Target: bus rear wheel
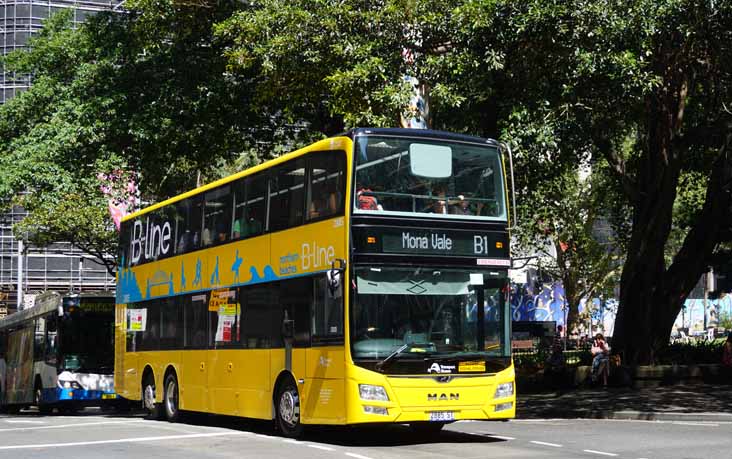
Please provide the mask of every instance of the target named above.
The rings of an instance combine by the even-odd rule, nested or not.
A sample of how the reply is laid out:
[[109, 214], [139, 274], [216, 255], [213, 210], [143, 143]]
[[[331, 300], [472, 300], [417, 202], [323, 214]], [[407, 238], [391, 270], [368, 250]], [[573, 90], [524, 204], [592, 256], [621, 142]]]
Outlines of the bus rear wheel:
[[170, 373], [165, 380], [164, 404], [165, 416], [169, 422], [177, 422], [180, 420], [179, 397], [179, 389], [176, 375], [174, 373]]
[[283, 436], [291, 438], [297, 438], [301, 436], [303, 432], [303, 426], [300, 421], [300, 400], [298, 390], [293, 380], [287, 379], [280, 384], [277, 391], [276, 404], [276, 422], [279, 429]]

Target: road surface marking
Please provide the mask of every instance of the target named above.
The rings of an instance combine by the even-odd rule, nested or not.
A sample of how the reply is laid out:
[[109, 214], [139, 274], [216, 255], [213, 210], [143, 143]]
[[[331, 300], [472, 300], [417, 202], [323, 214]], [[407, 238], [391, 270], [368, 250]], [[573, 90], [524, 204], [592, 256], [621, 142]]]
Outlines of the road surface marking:
[[0, 429], [0, 432], [18, 431], [25, 430], [37, 430], [69, 428], [83, 427], [88, 426], [108, 425], [113, 424], [126, 424], [141, 423], [145, 421], [141, 420], [128, 420], [126, 421], [109, 421], [105, 422], [83, 423], [66, 424], [54, 425], [31, 427], [21, 427], [4, 429]]
[[585, 449], [584, 452], [601, 455], [608, 456], [618, 456], [618, 454], [606, 452]]
[[714, 427], [719, 427], [719, 424], [706, 422], [688, 422], [676, 421], [672, 424], [678, 425], [693, 426]]
[[29, 420], [7, 420], [4, 422], [11, 423], [15, 423], [20, 424], [24, 423], [31, 424], [45, 424], [45, 422], [43, 421]]
[[562, 445], [560, 444], [551, 443], [539, 441], [530, 441], [530, 443], [547, 446], [556, 447], [562, 447]]
[[515, 440], [516, 438], [514, 437], [497, 435], [487, 434], [481, 434], [483, 435], [492, 438], [500, 440]]
[[346, 452], [345, 455], [352, 457], [356, 459], [372, 459], [372, 458], [358, 454], [349, 452]]
[[217, 437], [224, 436], [237, 436], [243, 434], [240, 432], [217, 432], [215, 433], [206, 433], [182, 435], [159, 436], [151, 437], [138, 437], [119, 439], [81, 442], [57, 443], [34, 444], [28, 445], [22, 445], [0, 446], [0, 450], [34, 449], [43, 448], [71, 447], [108, 444], [133, 443], [173, 440], [181, 440], [197, 438]]
[[308, 447], [318, 449], [329, 451], [333, 451], [336, 449], [329, 447], [313, 444], [307, 444]]
[[297, 440], [293, 439], [283, 439], [282, 441], [286, 443], [291, 443], [298, 444], [301, 443]]

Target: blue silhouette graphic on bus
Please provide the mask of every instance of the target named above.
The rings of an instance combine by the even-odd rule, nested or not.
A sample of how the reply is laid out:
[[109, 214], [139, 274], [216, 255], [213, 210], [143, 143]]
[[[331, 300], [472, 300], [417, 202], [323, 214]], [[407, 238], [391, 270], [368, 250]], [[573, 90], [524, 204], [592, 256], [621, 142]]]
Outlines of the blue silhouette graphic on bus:
[[200, 286], [202, 282], [202, 263], [200, 258], [198, 258], [196, 264], [195, 272], [195, 276], [193, 282], [193, 286]]
[[[131, 303], [143, 300], [142, 294], [139, 287], [135, 273], [130, 268], [120, 270], [116, 295], [118, 303]], [[124, 266], [124, 259], [122, 259], [120, 266]]]
[[217, 285], [221, 283], [219, 275], [219, 258], [217, 255], [216, 260], [215, 267], [212, 273], [210, 280], [210, 285]]
[[234, 274], [233, 284], [239, 283], [239, 271], [241, 266], [243, 262], [243, 257], [242, 259], [239, 255], [239, 251], [237, 248], [235, 255], [235, 260], [233, 264], [231, 269]]
[[164, 296], [166, 295], [171, 296], [175, 294], [174, 290], [173, 277], [173, 273], [167, 273], [163, 271], [158, 271], [151, 277], [153, 278], [147, 280], [146, 296], [148, 299], [152, 297], [151, 291], [152, 287], [168, 285], [168, 294], [155, 295], [158, 296]]
[[266, 265], [263, 271], [264, 276], [260, 276], [257, 271], [255, 266], [250, 267], [250, 272], [252, 277], [249, 283], [257, 283], [275, 280], [279, 278], [275, 273], [273, 269], [270, 265]]
[[186, 290], [186, 284], [185, 269], [184, 264], [185, 263], [181, 262], [181, 283], [180, 292], [182, 292]]

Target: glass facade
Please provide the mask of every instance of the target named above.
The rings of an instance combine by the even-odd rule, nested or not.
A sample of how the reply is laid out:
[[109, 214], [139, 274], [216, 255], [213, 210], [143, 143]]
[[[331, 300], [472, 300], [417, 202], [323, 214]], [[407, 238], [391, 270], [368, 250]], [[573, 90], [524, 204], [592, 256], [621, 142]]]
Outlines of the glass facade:
[[[117, 9], [124, 2], [120, 0], [89, 0], [85, 1], [65, 0], [0, 0], [0, 54], [7, 54], [15, 50], [27, 48], [29, 38], [40, 31], [46, 18], [64, 9], [74, 9], [74, 23], [82, 23], [86, 17], [99, 11]], [[12, 72], [6, 72], [0, 66], [0, 104], [4, 103], [27, 89], [31, 83], [31, 77], [26, 74], [19, 74]]]

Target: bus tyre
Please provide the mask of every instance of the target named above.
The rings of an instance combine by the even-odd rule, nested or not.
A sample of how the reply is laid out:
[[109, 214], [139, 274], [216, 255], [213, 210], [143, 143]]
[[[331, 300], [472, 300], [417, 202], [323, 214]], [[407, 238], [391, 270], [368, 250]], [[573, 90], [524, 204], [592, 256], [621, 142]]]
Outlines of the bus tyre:
[[156, 403], [155, 398], [155, 383], [152, 376], [148, 376], [142, 386], [142, 391], [143, 407], [148, 413], [148, 419], [157, 420], [161, 420], [164, 414], [160, 404]]
[[416, 434], [421, 435], [428, 435], [437, 434], [444, 427], [446, 423], [442, 422], [414, 422], [409, 425], [411, 430]]
[[296, 385], [291, 379], [287, 379], [278, 386], [276, 401], [276, 422], [279, 429], [283, 436], [291, 438], [297, 438], [301, 436], [303, 432], [303, 426], [300, 421], [300, 400], [298, 391]]
[[176, 374], [171, 373], [165, 378], [164, 405], [165, 416], [169, 422], [177, 422], [180, 420], [179, 399], [179, 389]]
[[40, 415], [47, 415], [52, 412], [52, 408], [47, 404], [43, 403], [42, 399], [42, 386], [37, 383], [35, 387], [34, 394], [34, 403], [38, 409]]

